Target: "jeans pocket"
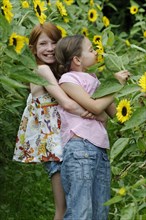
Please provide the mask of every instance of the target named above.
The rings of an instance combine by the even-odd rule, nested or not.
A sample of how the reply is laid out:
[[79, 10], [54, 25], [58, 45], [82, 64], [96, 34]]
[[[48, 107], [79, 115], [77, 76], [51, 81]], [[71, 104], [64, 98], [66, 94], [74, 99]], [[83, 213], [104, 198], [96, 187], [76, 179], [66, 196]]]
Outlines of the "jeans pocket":
[[75, 175], [76, 175], [78, 179], [82, 179], [84, 180], [86, 179], [91, 180], [93, 176], [95, 166], [96, 162], [97, 155], [96, 152], [92, 151], [78, 151], [73, 153], [74, 160], [76, 165], [75, 166], [75, 171], [74, 169]]

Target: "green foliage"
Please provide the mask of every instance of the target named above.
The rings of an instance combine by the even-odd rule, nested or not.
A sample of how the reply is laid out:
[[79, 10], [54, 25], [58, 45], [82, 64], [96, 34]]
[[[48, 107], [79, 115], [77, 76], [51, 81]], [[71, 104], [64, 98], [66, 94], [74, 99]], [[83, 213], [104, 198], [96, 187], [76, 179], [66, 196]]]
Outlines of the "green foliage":
[[7, 160], [7, 163], [3, 164], [3, 168], [0, 169], [0, 173], [3, 178], [0, 184], [1, 189], [0, 212], [1, 219], [16, 220], [40, 220], [53, 219], [54, 213], [54, 204], [51, 187], [50, 181], [49, 181], [42, 165], [30, 164], [32, 165], [20, 164], [16, 162], [12, 162]]
[[[63, 28], [66, 34], [70, 35], [83, 32], [83, 28], [87, 28], [87, 35], [92, 42], [95, 35], [100, 35], [102, 39], [102, 44], [104, 49], [103, 60], [89, 70], [94, 71], [100, 78], [101, 84], [93, 97], [96, 98], [116, 92], [116, 105], [123, 99], [127, 99], [131, 102], [132, 114], [131, 118], [123, 124], [119, 123], [116, 117], [108, 122], [108, 129], [111, 145], [110, 155], [112, 174], [112, 188], [111, 186], [112, 198], [105, 205], [110, 204], [110, 220], [146, 220], [145, 189], [145, 173], [146, 165], [144, 160], [146, 151], [146, 114], [145, 110], [146, 104], [145, 94], [139, 85], [139, 80], [146, 71], [146, 17], [145, 15], [146, 5], [145, 1], [123, 1], [105, 0], [101, 1], [77, 0], [72, 5], [67, 5], [64, 0], [61, 1], [67, 12], [67, 16], [62, 16], [59, 11], [54, 0], [48, 1], [51, 5], [47, 4], [47, 1], [41, 0], [47, 9], [43, 12], [47, 15], [47, 21], [50, 21]], [[10, 46], [10, 38], [13, 33], [23, 36], [28, 37], [33, 26], [39, 22], [38, 18], [34, 10], [33, 1], [28, 0], [29, 8], [22, 8], [22, 1], [9, 0], [12, 4], [12, 8], [13, 18], [9, 24], [3, 13], [0, 14], [0, 82], [1, 89], [0, 94], [0, 127], [1, 131], [0, 136], [0, 148], [1, 152], [0, 157], [1, 167], [0, 171], [1, 177], [0, 188], [1, 186], [0, 213], [1, 219], [16, 220], [53, 220], [54, 210], [54, 205], [50, 183], [42, 165], [33, 164], [29, 165], [12, 162], [13, 151], [15, 146], [15, 139], [21, 117], [29, 91], [29, 83], [33, 82], [44, 86], [47, 82], [35, 73], [36, 64], [34, 58], [30, 52], [26, 42], [19, 54], [16, 50], [16, 45]], [[119, 84], [113, 77], [113, 73], [127, 68], [131, 72], [131, 76], [124, 87]], [[97, 20], [93, 23], [88, 16], [88, 10], [95, 9], [98, 15]], [[138, 12], [134, 14], [130, 14], [130, 6], [138, 6]], [[110, 23], [106, 27], [103, 21], [103, 16], [107, 17]], [[0, 0], [0, 8], [5, 1]], [[121, 193], [120, 189], [124, 189], [125, 193]]]

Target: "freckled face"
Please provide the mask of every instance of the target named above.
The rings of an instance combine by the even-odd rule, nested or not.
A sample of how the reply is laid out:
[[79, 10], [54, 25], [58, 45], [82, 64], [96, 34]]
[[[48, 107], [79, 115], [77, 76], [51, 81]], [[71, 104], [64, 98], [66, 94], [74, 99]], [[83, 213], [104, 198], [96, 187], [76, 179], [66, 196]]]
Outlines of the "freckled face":
[[51, 64], [55, 62], [54, 50], [56, 46], [56, 42], [55, 42], [48, 37], [46, 33], [41, 33], [38, 39], [36, 46], [36, 55], [37, 57], [42, 63]]
[[97, 53], [93, 48], [92, 44], [89, 39], [85, 37], [82, 44], [82, 48], [83, 48], [82, 50], [81, 61], [84, 68], [85, 70], [88, 66], [89, 67], [95, 64], [96, 62], [97, 64]]

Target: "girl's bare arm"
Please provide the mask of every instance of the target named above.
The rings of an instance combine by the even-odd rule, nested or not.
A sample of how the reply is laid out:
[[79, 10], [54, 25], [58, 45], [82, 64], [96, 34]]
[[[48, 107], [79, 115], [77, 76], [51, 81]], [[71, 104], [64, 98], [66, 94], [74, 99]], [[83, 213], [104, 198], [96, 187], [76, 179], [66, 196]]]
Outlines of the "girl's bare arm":
[[85, 117], [85, 118], [89, 118], [91, 119], [96, 117], [91, 113], [90, 113], [69, 97], [58, 84], [58, 83], [54, 75], [48, 65], [42, 65], [38, 67], [37, 73], [41, 76], [48, 81], [48, 85], [46, 86], [45, 87], [46, 91], [53, 97], [54, 97], [61, 106], [67, 111], [74, 114]]
[[[73, 83], [67, 82], [61, 84], [61, 89], [62, 87], [66, 94], [78, 103], [84, 108], [88, 110], [90, 112], [96, 115], [100, 115], [101, 113], [107, 109], [107, 111], [112, 117], [113, 113], [111, 112], [113, 108], [114, 107], [112, 103], [113, 103], [115, 94], [111, 94], [98, 99], [97, 100], [93, 100], [87, 92], [79, 85]], [[126, 79], [129, 75], [129, 72], [126, 70], [115, 73], [115, 76], [120, 83], [123, 84], [125, 83]], [[115, 115], [115, 110], [113, 110], [114, 112]], [[109, 107], [110, 106], [112, 107]]]

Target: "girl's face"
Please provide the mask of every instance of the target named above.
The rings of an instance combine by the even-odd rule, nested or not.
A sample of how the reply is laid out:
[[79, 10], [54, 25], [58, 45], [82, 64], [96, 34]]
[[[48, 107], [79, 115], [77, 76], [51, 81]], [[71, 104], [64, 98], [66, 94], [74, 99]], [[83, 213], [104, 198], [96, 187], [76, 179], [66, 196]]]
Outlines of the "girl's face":
[[96, 62], [97, 64], [97, 53], [93, 48], [92, 44], [89, 39], [85, 37], [82, 43], [82, 54], [80, 58], [83, 69], [83, 70], [87, 70], [85, 69], [95, 64]]
[[55, 42], [48, 37], [46, 33], [42, 32], [44, 33], [41, 33], [38, 39], [36, 46], [36, 54], [37, 58], [41, 61], [41, 63], [51, 64], [55, 62], [54, 50], [56, 46], [56, 42]]

